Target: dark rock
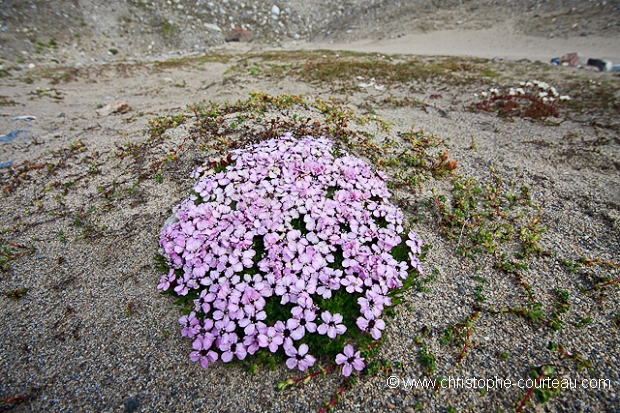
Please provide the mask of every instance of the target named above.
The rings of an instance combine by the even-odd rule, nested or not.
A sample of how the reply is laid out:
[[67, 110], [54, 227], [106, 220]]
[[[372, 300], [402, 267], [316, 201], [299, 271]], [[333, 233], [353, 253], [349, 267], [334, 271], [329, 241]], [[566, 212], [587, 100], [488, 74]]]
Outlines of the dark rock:
[[30, 131], [28, 130], [14, 130], [4, 135], [0, 135], [0, 143], [5, 143], [10, 142], [14, 140], [20, 136], [18, 135], [30, 133]]
[[124, 404], [126, 413], [132, 413], [136, 411], [137, 411], [140, 406], [140, 403], [138, 399], [134, 398], [131, 398], [126, 400]]
[[253, 34], [249, 31], [245, 29], [239, 28], [234, 28], [228, 32], [225, 38], [225, 42], [251, 42], [254, 38]]

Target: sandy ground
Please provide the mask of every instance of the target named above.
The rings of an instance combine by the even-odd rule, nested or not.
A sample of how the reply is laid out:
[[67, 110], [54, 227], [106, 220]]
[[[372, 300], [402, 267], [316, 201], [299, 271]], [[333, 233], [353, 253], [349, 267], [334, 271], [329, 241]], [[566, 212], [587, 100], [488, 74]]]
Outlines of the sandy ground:
[[[616, 62], [620, 62], [620, 46], [616, 38], [612, 37], [594, 36], [563, 38], [559, 37], [547, 38], [513, 33], [512, 26], [506, 26], [477, 30], [440, 30], [427, 33], [414, 33], [392, 39], [355, 41], [346, 44], [346, 49], [364, 52], [395, 54], [409, 54], [433, 56], [463, 56], [510, 60], [514, 61], [524, 59], [549, 63], [551, 59], [572, 52], [578, 52], [586, 57], [606, 59]], [[325, 43], [318, 47], [336, 50], [343, 48], [343, 44]], [[301, 47], [316, 48], [316, 44], [308, 44]]]
[[[106, 64], [92, 63], [55, 82], [43, 63], [0, 79], [0, 133], [7, 142], [0, 143], [0, 176], [4, 192], [0, 200], [2, 240], [10, 266], [1, 272], [0, 411], [115, 412], [187, 411], [258, 412], [318, 411], [340, 386], [335, 376], [284, 392], [276, 391], [276, 382], [295, 375], [282, 368], [249, 375], [242, 366], [216, 364], [205, 370], [187, 359], [192, 344], [179, 336], [178, 311], [171, 298], [159, 295], [155, 289], [159, 275], [153, 262], [159, 231], [174, 205], [186, 196], [193, 183], [188, 173], [205, 159], [206, 154], [191, 144], [179, 152], [181, 158], [162, 167], [160, 183], [149, 168], [196, 131], [187, 104], [244, 100], [252, 90], [274, 95], [299, 94], [310, 100], [334, 97], [361, 117], [371, 105], [377, 116], [394, 124], [389, 134], [367, 126], [378, 144], [394, 139], [400, 149], [408, 143], [401, 136], [415, 128], [451, 141], [445, 147], [459, 164], [458, 174], [488, 183], [492, 165], [505, 182], [528, 186], [547, 230], [539, 242], [551, 255], [530, 258], [522, 276], [549, 317], [556, 309], [555, 289], [569, 291], [570, 299], [562, 330], [512, 314], [497, 315], [490, 309], [526, 307], [529, 299], [515, 280], [495, 267], [497, 256], [481, 253], [473, 261], [455, 254], [455, 243], [442, 237], [433, 213], [415, 204], [431, 197], [433, 187], [447, 196], [453, 184], [450, 178], [428, 180], [419, 191], [396, 190], [395, 201], [420, 220], [416, 231], [434, 247], [424, 265], [429, 274], [437, 274], [426, 291], [412, 291], [391, 323], [379, 357], [403, 364], [403, 369], [360, 378], [356, 387], [345, 393], [335, 411], [517, 411], [528, 390], [515, 387], [500, 391], [389, 388], [385, 380], [393, 374], [403, 378], [440, 377], [528, 379], [532, 367], [556, 366], [558, 377], [578, 380], [609, 379], [612, 389], [570, 389], [561, 391], [546, 404], [524, 404], [525, 411], [619, 411], [620, 294], [616, 283], [597, 291], [581, 291], [603, 278], [617, 279], [620, 244], [620, 138], [618, 130], [618, 77], [592, 70], [548, 67], [547, 59], [572, 51], [620, 62], [617, 38], [589, 36], [565, 39], [516, 35], [498, 28], [475, 31], [450, 30], [405, 35], [397, 39], [346, 43], [285, 43], [283, 47], [232, 44], [214, 50], [233, 54], [230, 61], [185, 62], [166, 65], [118, 61]], [[392, 54], [442, 55], [499, 58], [509, 61], [480, 63], [510, 78], [489, 79], [489, 83], [510, 85], [540, 74], [555, 79], [558, 90], [565, 90], [564, 79], [585, 83], [591, 92], [612, 90], [609, 107], [579, 113], [567, 111], [549, 123], [518, 118], [508, 121], [492, 113], [467, 111], [466, 106], [481, 89], [480, 83], [444, 84], [440, 78], [409, 84], [391, 84], [385, 90], [354, 88], [342, 94], [337, 84], [312, 84], [294, 77], [274, 80], [243, 68], [248, 53], [314, 48]], [[472, 327], [470, 348], [462, 362], [458, 362], [461, 345], [441, 345], [447, 327], [466, 321], [475, 307], [476, 276], [487, 279], [485, 310]], [[148, 138], [149, 118], [186, 114], [188, 121], [166, 132], [166, 139], [125, 157], [122, 147], [139, 146]], [[599, 258], [617, 266], [595, 265], [572, 273], [561, 263], [586, 257]], [[293, 112], [321, 120], [318, 110], [299, 107], [289, 111], [269, 110], [264, 120], [293, 116]], [[99, 116], [96, 109], [120, 99], [130, 105], [128, 113]], [[422, 343], [436, 356], [436, 370], [430, 373], [419, 360]], [[423, 104], [400, 107], [379, 104], [385, 97], [418, 99]], [[546, 348], [551, 340], [575, 357], [562, 357]], [[544, 65], [510, 63], [522, 59], [543, 61]], [[12, 120], [18, 116], [35, 116], [36, 120]]]

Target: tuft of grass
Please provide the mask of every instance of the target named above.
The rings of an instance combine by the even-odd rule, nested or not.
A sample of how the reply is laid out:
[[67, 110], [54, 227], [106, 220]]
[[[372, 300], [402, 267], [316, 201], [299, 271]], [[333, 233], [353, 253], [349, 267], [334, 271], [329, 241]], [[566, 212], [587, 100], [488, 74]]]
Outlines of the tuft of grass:
[[11, 268], [10, 262], [20, 257], [30, 254], [34, 252], [34, 247], [27, 247], [13, 242], [7, 241], [0, 237], [0, 272], [8, 272]]
[[8, 96], [4, 96], [0, 95], [0, 106], [15, 106], [19, 104], [19, 103], [14, 100], [9, 98]]
[[164, 38], [171, 38], [176, 35], [179, 31], [180, 30], [178, 26], [168, 21], [165, 21], [161, 24], [160, 29], [161, 33]]
[[[445, 237], [456, 242], [457, 253], [472, 258], [478, 253], [485, 252], [492, 254], [505, 244], [519, 240], [523, 249], [519, 256], [525, 257], [532, 254], [539, 254], [543, 252], [539, 242], [541, 235], [547, 230], [541, 224], [541, 210], [530, 202], [528, 187], [521, 187], [517, 193], [514, 182], [510, 184], [508, 192], [501, 177], [490, 167], [491, 178], [489, 183], [481, 184], [474, 178], [456, 177], [453, 182], [452, 198], [435, 192], [430, 202], [438, 220], [440, 231]], [[504, 261], [505, 269], [511, 271], [511, 266]]]
[[428, 350], [426, 344], [423, 344], [418, 351], [417, 356], [418, 361], [425, 370], [425, 372], [429, 377], [435, 372], [437, 368], [435, 355]]
[[29, 288], [23, 287], [21, 287], [16, 289], [9, 291], [5, 293], [5, 296], [10, 299], [17, 300], [21, 298], [27, 293], [28, 289]]

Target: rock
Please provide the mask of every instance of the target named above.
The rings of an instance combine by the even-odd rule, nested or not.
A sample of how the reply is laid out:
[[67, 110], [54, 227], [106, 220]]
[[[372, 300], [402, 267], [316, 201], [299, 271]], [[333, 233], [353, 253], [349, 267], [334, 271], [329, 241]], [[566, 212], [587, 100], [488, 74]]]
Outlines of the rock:
[[277, 16], [279, 16], [280, 12], [280, 10], [278, 6], [277, 5], [273, 5], [271, 9], [271, 14]]
[[126, 400], [124, 404], [125, 410], [128, 413], [132, 413], [138, 410], [140, 406], [140, 401], [135, 398], [131, 398], [127, 400]]
[[26, 115], [24, 116], [19, 116], [13, 117], [9, 120], [12, 121], [18, 121], [18, 120], [30, 122], [36, 120], [36, 116]]
[[246, 29], [238, 28], [234, 28], [228, 32], [225, 38], [225, 42], [251, 42], [254, 38], [252, 33]]
[[216, 24], [204, 23], [204, 27], [209, 30], [214, 31], [220, 32], [222, 31], [220, 27], [217, 25]]
[[31, 132], [28, 130], [14, 130], [4, 135], [0, 135], [0, 143], [6, 143], [11, 142], [23, 134], [28, 134]]
[[118, 113], [121, 114], [126, 113], [131, 109], [127, 102], [126, 102], [120, 100], [109, 104], [102, 108], [97, 110], [98, 115], [103, 116], [107, 116], [114, 113]]

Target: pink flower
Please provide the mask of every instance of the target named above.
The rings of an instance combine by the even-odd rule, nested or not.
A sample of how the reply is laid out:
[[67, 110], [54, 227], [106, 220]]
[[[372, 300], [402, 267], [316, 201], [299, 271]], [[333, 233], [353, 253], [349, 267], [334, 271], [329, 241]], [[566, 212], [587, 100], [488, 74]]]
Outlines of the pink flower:
[[259, 334], [257, 338], [258, 343], [260, 347], [268, 347], [271, 352], [274, 353], [278, 350], [279, 346], [283, 344], [284, 340], [282, 334], [277, 331], [275, 327], [269, 326], [271, 327], [265, 327], [259, 330]]
[[423, 244], [423, 242], [418, 238], [416, 233], [414, 231], [410, 231], [408, 235], [408, 240], [406, 241], [406, 245], [410, 247], [412, 253], [418, 255], [422, 253], [421, 248]]
[[364, 362], [364, 358], [361, 358], [360, 351], [355, 352], [353, 346], [349, 344], [344, 347], [343, 354], [341, 353], [337, 355], [335, 360], [337, 365], [342, 365], [342, 373], [344, 377], [349, 377], [354, 369], [358, 371], [363, 370], [365, 366]]
[[370, 333], [375, 340], [379, 340], [381, 337], [381, 331], [385, 329], [386, 325], [384, 321], [381, 319], [359, 317], [356, 321], [357, 326], [363, 331]]
[[386, 301], [385, 297], [371, 290], [366, 291], [366, 297], [358, 297], [358, 303], [361, 309], [361, 313], [367, 318], [376, 318], [380, 316], [383, 310]]
[[308, 344], [301, 344], [298, 350], [293, 347], [287, 348], [285, 352], [289, 359], [287, 359], [286, 364], [289, 369], [293, 369], [296, 367], [301, 371], [305, 371], [315, 363], [316, 359], [311, 355], [307, 354], [309, 349]]
[[317, 325], [313, 322], [316, 318], [316, 313], [312, 310], [307, 308], [303, 308], [299, 306], [292, 308], [291, 312], [294, 318], [298, 320], [300, 327], [305, 329], [308, 333], [313, 333], [317, 331]]
[[[346, 339], [347, 325], [352, 325], [353, 320], [345, 320], [341, 314], [332, 314], [323, 303], [335, 295], [352, 294], [361, 310], [355, 324], [374, 339], [380, 339], [386, 325], [381, 318], [385, 307], [392, 305], [388, 292], [402, 286], [412, 267], [421, 273], [422, 242], [412, 230], [408, 234], [409, 260], [397, 261], [393, 256], [393, 248], [402, 243], [404, 214], [389, 201], [390, 194], [383, 175], [355, 157], [337, 151], [327, 138], [295, 138], [289, 133], [281, 138], [257, 143], [247, 148], [232, 151], [223, 170], [213, 173], [210, 165], [196, 169], [193, 174], [198, 180], [192, 193], [174, 209], [174, 220], [162, 230], [159, 241], [160, 250], [170, 270], [159, 279], [157, 289], [192, 299], [194, 312], [180, 319], [182, 335], [194, 339], [190, 358], [206, 366], [219, 358], [224, 362], [245, 358], [266, 347], [272, 354], [284, 349], [287, 366], [305, 371], [316, 362], [308, 351], [321, 351], [296, 342], [314, 334], [326, 335], [331, 340]], [[364, 369], [364, 361], [350, 344], [335, 358], [345, 377]], [[275, 303], [290, 308], [290, 318], [274, 321], [274, 314], [268, 313]]]
[[250, 312], [246, 312], [246, 317], [239, 320], [238, 325], [243, 328], [246, 335], [253, 335], [259, 329], [265, 325], [262, 321], [266, 319], [267, 315], [264, 311], [260, 311], [256, 312], [253, 308]]
[[159, 284], [158, 283], [157, 289], [163, 291], [167, 291], [174, 282], [176, 278], [175, 273], [173, 268], [172, 267], [167, 275], [165, 274], [161, 276]]
[[317, 332], [322, 335], [326, 334], [329, 338], [334, 339], [338, 335], [344, 334], [347, 330], [346, 326], [342, 323], [343, 319], [342, 315], [338, 314], [331, 315], [330, 311], [324, 311], [321, 315], [322, 321], [323, 319], [323, 324], [319, 325], [317, 329]]
[[195, 339], [192, 345], [194, 351], [190, 353], [190, 359], [194, 362], [200, 361], [202, 367], [205, 368], [211, 363], [212, 363], [218, 359], [218, 354], [214, 351], [210, 350], [214, 340], [214, 337], [208, 333], [203, 336], [200, 336]]
[[243, 343], [239, 342], [238, 336], [234, 333], [230, 333], [220, 344], [219, 348], [222, 352], [221, 360], [226, 363], [230, 362], [233, 358], [234, 355], [237, 359], [242, 360], [246, 357], [247, 353], [246, 347]]
[[179, 320], [179, 322], [183, 327], [181, 334], [184, 337], [192, 338], [198, 334], [199, 324], [200, 326], [200, 321], [196, 317], [196, 312], [192, 312], [186, 316], [182, 316]]

